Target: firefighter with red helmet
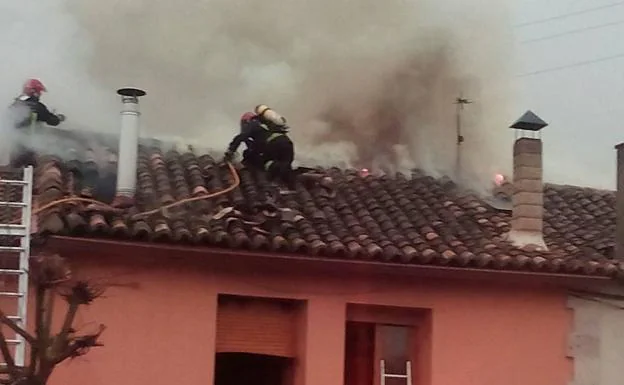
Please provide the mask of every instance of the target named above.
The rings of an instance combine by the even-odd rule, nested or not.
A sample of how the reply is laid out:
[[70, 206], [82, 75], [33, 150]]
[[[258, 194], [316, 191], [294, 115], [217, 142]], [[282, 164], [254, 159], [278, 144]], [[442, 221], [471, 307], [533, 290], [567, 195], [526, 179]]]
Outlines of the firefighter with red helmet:
[[241, 116], [241, 131], [231, 142], [225, 155], [225, 160], [230, 162], [241, 143], [245, 142], [248, 146], [243, 162], [266, 171], [271, 179], [281, 181], [289, 189], [282, 192], [286, 193], [291, 192], [295, 189], [295, 176], [291, 166], [294, 159], [294, 144], [287, 135], [288, 129], [285, 119], [265, 105], [258, 105], [254, 112], [247, 112]]
[[40, 100], [42, 93], [48, 91], [40, 80], [36, 79], [28, 79], [23, 86], [22, 94], [16, 98], [11, 106], [15, 113], [14, 119], [15, 123], [15, 127], [19, 129], [33, 126], [36, 122], [42, 122], [52, 126], [57, 126], [66, 119], [63, 114], [56, 114], [50, 111]]
[[263, 126], [262, 127], [257, 115], [252, 112], [245, 112], [240, 119], [240, 133], [234, 137], [229, 145], [225, 155], [225, 161], [231, 161], [239, 146], [244, 142], [247, 148], [243, 153], [243, 164], [251, 167], [262, 168], [262, 148], [261, 144], [265, 141], [267, 133]]

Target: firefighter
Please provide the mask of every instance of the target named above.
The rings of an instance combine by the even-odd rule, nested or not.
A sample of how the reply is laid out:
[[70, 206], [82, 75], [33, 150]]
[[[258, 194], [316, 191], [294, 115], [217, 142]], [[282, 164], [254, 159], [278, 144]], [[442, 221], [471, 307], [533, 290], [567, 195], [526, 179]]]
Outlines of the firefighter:
[[288, 136], [286, 132], [273, 132], [268, 138], [265, 146], [263, 160], [264, 168], [268, 173], [270, 178], [283, 183], [287, 190], [280, 190], [284, 194], [294, 193], [295, 188], [295, 174], [292, 168], [292, 164], [294, 160], [294, 144]]
[[256, 113], [245, 113], [241, 120], [241, 134], [237, 135], [231, 143], [225, 155], [225, 160], [230, 161], [240, 144], [244, 141], [249, 139], [253, 139], [253, 155], [260, 155], [260, 162], [255, 164], [255, 166], [261, 166], [268, 174], [272, 180], [281, 182], [289, 190], [282, 190], [282, 193], [290, 193], [294, 191], [295, 187], [295, 177], [292, 168], [292, 163], [294, 160], [294, 144], [287, 135], [288, 127], [285, 120], [276, 113], [273, 117], [277, 116], [282, 119], [266, 119], [267, 112], [272, 111], [267, 107], [263, 105], [259, 105], [256, 109]]
[[250, 167], [262, 169], [262, 144], [266, 139], [267, 135], [267, 131], [261, 124], [257, 115], [252, 112], [246, 112], [241, 116], [240, 123], [240, 133], [234, 137], [228, 147], [225, 157], [225, 161], [231, 161], [240, 144], [245, 143], [247, 148], [243, 153], [243, 159], [242, 163]]
[[47, 91], [46, 88], [40, 80], [36, 79], [28, 79], [24, 84], [22, 94], [17, 97], [11, 106], [15, 113], [15, 127], [19, 129], [26, 128], [32, 128], [36, 123], [41, 122], [45, 123], [51, 126], [57, 126], [66, 119], [63, 114], [56, 114], [50, 111], [40, 100], [42, 93]]
[[50, 111], [40, 100], [42, 93], [46, 92], [46, 88], [40, 80], [36, 79], [29, 79], [23, 84], [22, 94], [16, 98], [9, 108], [9, 115], [10, 123], [18, 132], [22, 132], [26, 135], [11, 135], [9, 139], [11, 142], [9, 145], [11, 149], [9, 157], [12, 163], [18, 162], [20, 164], [25, 163], [34, 164], [35, 154], [33, 147], [36, 140], [33, 137], [35, 128], [41, 123], [45, 123], [51, 126], [57, 126], [65, 120], [65, 116], [61, 114], [56, 114]]
[[268, 173], [271, 179], [281, 181], [289, 190], [282, 190], [282, 193], [292, 193], [295, 189], [295, 174], [292, 168], [292, 164], [294, 160], [294, 145], [287, 134], [290, 129], [285, 118], [274, 110], [264, 104], [260, 104], [255, 107], [254, 111], [259, 118], [260, 122], [266, 127], [270, 133], [264, 146], [264, 153], [263, 160], [264, 168]]

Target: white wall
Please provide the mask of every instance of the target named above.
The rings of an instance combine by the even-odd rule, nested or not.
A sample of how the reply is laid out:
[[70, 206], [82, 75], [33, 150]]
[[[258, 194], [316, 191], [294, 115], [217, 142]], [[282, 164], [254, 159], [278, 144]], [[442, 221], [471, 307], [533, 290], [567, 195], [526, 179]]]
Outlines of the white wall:
[[[570, 336], [568, 346], [568, 354], [574, 361], [574, 376], [572, 382], [568, 385], [624, 385], [624, 300], [617, 300], [602, 298], [595, 295], [583, 295], [583, 299], [571, 294], [567, 305], [573, 310], [573, 331]], [[624, 289], [617, 290], [624, 294]]]

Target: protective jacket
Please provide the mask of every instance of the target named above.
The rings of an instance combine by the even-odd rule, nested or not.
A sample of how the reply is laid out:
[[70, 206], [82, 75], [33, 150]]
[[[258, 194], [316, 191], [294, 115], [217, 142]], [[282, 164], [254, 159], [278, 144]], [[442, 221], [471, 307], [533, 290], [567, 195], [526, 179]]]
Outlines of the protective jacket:
[[239, 134], [235, 136], [228, 147], [228, 152], [236, 152], [241, 143], [245, 142], [248, 148], [253, 152], [259, 154], [263, 154], [266, 149], [267, 143], [271, 142], [278, 137], [286, 135], [286, 131], [278, 127], [268, 125], [261, 122], [259, 119], [255, 118], [241, 123], [241, 130]]
[[13, 120], [16, 128], [21, 128], [30, 127], [37, 122], [43, 122], [51, 126], [58, 126], [61, 122], [63, 120], [62, 115], [57, 115], [48, 110], [48, 108], [40, 101], [38, 97], [34, 96], [21, 95], [12, 103], [11, 108]]

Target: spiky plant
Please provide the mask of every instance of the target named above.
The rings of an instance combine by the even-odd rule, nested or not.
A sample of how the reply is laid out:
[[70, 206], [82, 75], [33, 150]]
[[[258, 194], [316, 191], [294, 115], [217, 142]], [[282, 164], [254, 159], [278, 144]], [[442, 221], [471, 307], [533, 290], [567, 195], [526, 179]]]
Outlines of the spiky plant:
[[[3, 332], [0, 328], [0, 349], [5, 365], [0, 368], [0, 385], [45, 385], [56, 366], [62, 362], [85, 354], [93, 347], [103, 346], [97, 341], [105, 328], [102, 324], [95, 333], [78, 333], [74, 325], [76, 315], [80, 307], [88, 305], [104, 293], [104, 288], [89, 281], [73, 279], [71, 270], [66, 260], [58, 255], [40, 255], [32, 258], [30, 269], [30, 279], [35, 292], [34, 333], [29, 332], [26, 328], [20, 327], [0, 309], [0, 322], [24, 338], [28, 347], [29, 358], [24, 366], [16, 365]], [[57, 298], [62, 298], [68, 304], [63, 322], [59, 330], [53, 331], [53, 318], [55, 303]]]

